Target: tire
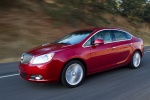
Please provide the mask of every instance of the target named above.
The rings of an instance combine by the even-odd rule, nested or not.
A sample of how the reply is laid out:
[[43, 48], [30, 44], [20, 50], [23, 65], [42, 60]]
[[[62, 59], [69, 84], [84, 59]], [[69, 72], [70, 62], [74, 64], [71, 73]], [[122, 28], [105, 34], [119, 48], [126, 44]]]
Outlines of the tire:
[[129, 66], [131, 67], [129, 68], [136, 69], [140, 67], [141, 59], [141, 55], [139, 51], [135, 51], [132, 56]]
[[78, 86], [81, 85], [85, 77], [85, 67], [84, 66], [80, 61], [76, 60], [71, 60], [73, 61], [68, 62], [64, 67], [62, 71], [61, 78], [61, 80], [62, 84], [66, 86], [66, 87], [73, 88]]

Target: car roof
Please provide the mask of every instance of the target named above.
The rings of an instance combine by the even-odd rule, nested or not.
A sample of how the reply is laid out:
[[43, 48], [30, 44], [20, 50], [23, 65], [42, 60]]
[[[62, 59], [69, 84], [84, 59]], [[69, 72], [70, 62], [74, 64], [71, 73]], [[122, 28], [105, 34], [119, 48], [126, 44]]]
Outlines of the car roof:
[[83, 29], [79, 31], [93, 31], [104, 30], [108, 30], [106, 29], [111, 30], [115, 30], [113, 29], [118, 30], [122, 30], [119, 28], [91, 28], [87, 29]]

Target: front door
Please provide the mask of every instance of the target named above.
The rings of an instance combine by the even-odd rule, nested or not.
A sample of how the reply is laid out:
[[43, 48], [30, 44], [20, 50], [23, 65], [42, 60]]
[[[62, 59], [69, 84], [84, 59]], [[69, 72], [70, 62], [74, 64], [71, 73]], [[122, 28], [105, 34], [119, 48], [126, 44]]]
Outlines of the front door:
[[91, 38], [93, 38], [93, 42], [94, 40], [99, 38], [104, 40], [104, 44], [100, 44], [96, 46], [92, 45], [94, 46], [91, 46], [91, 54], [90, 52], [91, 56], [90, 60], [91, 62], [91, 69], [92, 73], [107, 69], [116, 65], [116, 61], [117, 53], [115, 47], [114, 49], [114, 44], [112, 42], [112, 34], [110, 30], [104, 30], [99, 32]]

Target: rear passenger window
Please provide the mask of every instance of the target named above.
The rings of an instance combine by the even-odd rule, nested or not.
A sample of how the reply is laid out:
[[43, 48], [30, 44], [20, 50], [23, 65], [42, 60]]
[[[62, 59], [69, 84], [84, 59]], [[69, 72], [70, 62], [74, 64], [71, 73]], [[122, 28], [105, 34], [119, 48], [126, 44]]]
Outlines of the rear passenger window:
[[128, 34], [124, 32], [115, 30], [114, 32], [113, 30], [114, 36], [114, 41], [126, 40], [131, 38], [132, 37]]
[[129, 34], [125, 33], [127, 37], [127, 39], [131, 39], [131, 36]]

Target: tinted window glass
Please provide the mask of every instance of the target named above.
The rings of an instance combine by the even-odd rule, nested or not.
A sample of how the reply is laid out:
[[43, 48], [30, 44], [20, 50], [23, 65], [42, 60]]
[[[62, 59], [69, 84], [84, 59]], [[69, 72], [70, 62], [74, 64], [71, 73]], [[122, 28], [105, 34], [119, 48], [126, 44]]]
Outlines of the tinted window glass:
[[89, 46], [93, 43], [92, 42], [91, 40], [93, 39], [89, 39], [84, 45], [85, 46]]
[[129, 34], [124, 32], [127, 38], [127, 39], [131, 39], [131, 35], [129, 35]]
[[76, 44], [82, 41], [83, 40], [93, 32], [91, 31], [76, 31], [78, 32], [74, 32], [65, 36], [62, 38], [54, 42], [55, 43], [69, 44]]
[[127, 33], [120, 31], [115, 31], [117, 30], [113, 31], [114, 33], [114, 39], [115, 41], [124, 40], [131, 38], [132, 37], [127, 34]]
[[112, 40], [111, 31], [107, 30], [103, 31], [102, 31], [98, 33], [94, 36], [94, 39], [99, 39], [97, 38], [104, 40], [104, 43], [112, 42]]

